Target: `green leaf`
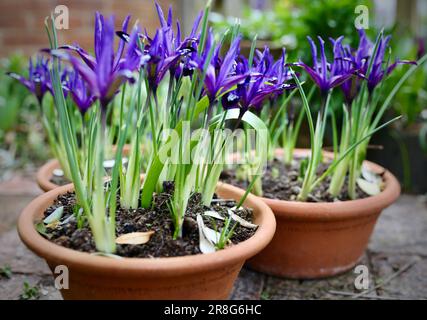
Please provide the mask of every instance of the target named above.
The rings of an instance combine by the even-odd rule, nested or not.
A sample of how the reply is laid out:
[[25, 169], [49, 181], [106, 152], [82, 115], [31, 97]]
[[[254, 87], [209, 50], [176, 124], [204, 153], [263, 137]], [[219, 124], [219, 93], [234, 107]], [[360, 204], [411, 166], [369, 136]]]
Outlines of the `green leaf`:
[[23, 300], [34, 300], [39, 298], [40, 296], [40, 292], [38, 286], [30, 286], [30, 285], [26, 280], [23, 285], [23, 291], [20, 296], [20, 299]]
[[393, 122], [401, 118], [401, 116], [398, 116], [387, 122], [383, 124], [377, 128], [371, 131], [359, 140], [353, 144], [336, 160], [332, 163], [329, 167], [313, 184], [313, 188], [330, 174], [338, 165], [343, 160], [350, 155], [350, 153], [354, 151], [354, 149], [377, 132], [383, 128], [387, 126]]
[[48, 233], [47, 234], [47, 229], [45, 224], [42, 222], [40, 222], [35, 225], [36, 231], [40, 233], [42, 235], [49, 239], [51, 239], [52, 235]]
[[0, 277], [4, 277], [8, 279], [10, 279], [12, 275], [12, 271], [10, 266], [7, 265], [0, 268]]
[[194, 113], [195, 118], [201, 113], [205, 111], [208, 108], [209, 104], [209, 100], [207, 96], [204, 96], [202, 99], [197, 102], [195, 109], [195, 115]]

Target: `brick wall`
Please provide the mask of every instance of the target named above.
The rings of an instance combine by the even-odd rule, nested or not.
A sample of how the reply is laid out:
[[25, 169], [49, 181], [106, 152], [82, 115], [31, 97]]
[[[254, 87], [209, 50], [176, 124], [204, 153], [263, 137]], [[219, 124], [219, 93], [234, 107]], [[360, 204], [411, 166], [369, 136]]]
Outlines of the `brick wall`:
[[[93, 34], [94, 14], [97, 10], [107, 15], [115, 12], [117, 29], [121, 24], [121, 22], [128, 13], [132, 15], [132, 24], [137, 18], [141, 26], [151, 31], [158, 26], [158, 21], [153, 0], [0, 0], [0, 57], [4, 57], [12, 53], [17, 52], [32, 55], [40, 48], [49, 46], [44, 26], [44, 20], [57, 5], [66, 5], [69, 10], [69, 30], [59, 30], [59, 37], [60, 43], [69, 43], [78, 42], [84, 49], [93, 50]], [[166, 13], [169, 4], [173, 5], [175, 18], [181, 18], [181, 1], [187, 0], [158, 0]]]

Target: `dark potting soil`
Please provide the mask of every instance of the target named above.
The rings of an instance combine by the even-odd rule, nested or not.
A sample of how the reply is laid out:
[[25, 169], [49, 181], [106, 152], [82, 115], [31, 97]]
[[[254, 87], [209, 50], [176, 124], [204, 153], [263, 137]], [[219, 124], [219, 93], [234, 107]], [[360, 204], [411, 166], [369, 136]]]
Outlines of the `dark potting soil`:
[[[214, 200], [210, 208], [203, 205], [200, 194], [194, 194], [189, 201], [187, 212], [183, 225], [183, 237], [174, 241], [173, 236], [174, 227], [168, 206], [173, 190], [172, 186], [172, 193], [170, 188], [162, 193], [155, 195], [152, 209], [125, 209], [118, 206], [116, 213], [116, 235], [119, 236], [127, 233], [155, 231], [148, 242], [140, 245], [118, 244], [116, 255], [135, 258], [150, 257], [166, 257], [192, 255], [201, 253], [199, 247], [199, 232], [196, 220], [197, 214], [201, 214], [205, 225], [220, 232], [224, 223], [220, 220], [202, 215], [205, 211], [214, 210], [224, 217], [228, 216], [227, 209], [235, 206], [237, 202], [225, 199], [220, 201]], [[93, 238], [87, 222], [79, 229], [74, 216], [70, 221], [62, 225], [47, 227], [45, 236], [53, 242], [59, 245], [76, 250], [91, 253], [97, 252]], [[48, 216], [57, 208], [63, 205], [64, 211], [61, 221], [65, 221], [75, 210], [76, 205], [75, 194], [71, 192], [59, 196], [52, 205], [45, 211], [44, 216]], [[248, 239], [255, 233], [255, 229], [245, 228], [238, 223], [230, 240], [233, 245]], [[234, 213], [249, 222], [253, 222], [253, 213], [251, 209], [242, 208]], [[230, 227], [236, 222], [232, 221]]]
[[[303, 180], [299, 178], [301, 159], [295, 159], [291, 165], [285, 165], [281, 160], [275, 159], [269, 163], [262, 175], [262, 179], [263, 197], [289, 201], [296, 201], [298, 195], [301, 189]], [[346, 177], [344, 185], [338, 197], [334, 198], [329, 194], [328, 190], [330, 183], [330, 177], [326, 177], [309, 195], [306, 202], [329, 202], [350, 200], [347, 193], [348, 191], [348, 177]], [[229, 169], [222, 172], [221, 177], [221, 181], [246, 189], [250, 183], [242, 180], [237, 177], [234, 169]], [[319, 176], [328, 169], [330, 162], [324, 162], [319, 165], [317, 173]], [[365, 198], [370, 196], [356, 186], [356, 190], [358, 198]]]

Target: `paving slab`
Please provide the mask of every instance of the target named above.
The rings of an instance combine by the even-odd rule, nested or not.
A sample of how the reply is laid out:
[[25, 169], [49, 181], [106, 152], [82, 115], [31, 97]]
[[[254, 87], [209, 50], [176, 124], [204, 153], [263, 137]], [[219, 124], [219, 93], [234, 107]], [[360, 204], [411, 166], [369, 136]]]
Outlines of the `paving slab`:
[[8, 181], [2, 181], [0, 184], [0, 234], [15, 227], [15, 225], [19, 215], [28, 203], [42, 192], [33, 178], [27, 178], [18, 174], [14, 176]]
[[427, 209], [426, 198], [421, 196], [406, 195], [402, 195], [395, 204], [384, 210], [379, 219], [370, 241], [369, 248], [370, 252], [387, 252], [391, 254], [413, 254], [427, 256]]
[[262, 298], [264, 283], [265, 285], [266, 276], [260, 273], [250, 270], [246, 268], [243, 268], [240, 273], [238, 278], [235, 283], [233, 291], [229, 299], [236, 300], [258, 300]]
[[14, 273], [32, 274], [43, 275], [48, 275], [51, 273], [45, 261], [37, 256], [27, 249], [23, 243], [20, 240], [16, 230], [14, 229], [0, 235], [0, 267], [9, 266]]
[[7, 231], [16, 228], [16, 223], [20, 214], [25, 207], [34, 199], [34, 196], [28, 195], [0, 195], [0, 234]]
[[[358, 275], [354, 273], [354, 268], [343, 274], [335, 277], [316, 280], [303, 280], [283, 279], [271, 276], [267, 278], [263, 294], [264, 299], [279, 300], [312, 299], [342, 299], [347, 296], [338, 295], [330, 292], [333, 291], [337, 291], [358, 294], [356, 293], [362, 292], [354, 287], [355, 280]], [[366, 265], [370, 271], [370, 263], [366, 254], [358, 264], [359, 265]], [[373, 287], [375, 283], [373, 272], [369, 272], [369, 288]]]
[[[380, 253], [378, 254], [372, 254], [371, 258], [374, 268], [375, 274], [377, 275], [376, 280], [377, 284], [385, 283], [377, 290], [379, 294], [399, 299], [427, 299], [427, 259], [416, 255], [388, 254]], [[393, 279], [388, 282], [384, 283], [388, 278], [394, 276]], [[400, 274], [399, 270], [406, 270]]]
[[30, 274], [13, 274], [10, 279], [2, 278], [0, 276], [0, 300], [17, 300], [21, 298], [20, 296], [24, 293], [24, 283], [26, 282], [31, 287], [36, 287], [39, 293], [38, 300], [55, 300], [62, 299], [60, 293], [54, 286], [53, 278], [49, 276], [38, 275]]
[[6, 196], [15, 195], [21, 195], [19, 196], [28, 195], [34, 197], [42, 193], [41, 189], [38, 186], [34, 177], [29, 178], [24, 175], [19, 174], [15, 174], [9, 179], [0, 183], [0, 195]]

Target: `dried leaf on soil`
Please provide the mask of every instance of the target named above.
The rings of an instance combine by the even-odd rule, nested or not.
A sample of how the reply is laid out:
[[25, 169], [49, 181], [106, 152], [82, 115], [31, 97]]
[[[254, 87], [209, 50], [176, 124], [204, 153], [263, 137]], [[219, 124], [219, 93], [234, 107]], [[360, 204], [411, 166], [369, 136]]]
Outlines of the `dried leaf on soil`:
[[205, 211], [204, 214], [206, 216], [212, 217], [220, 220], [225, 220], [225, 218], [221, 216], [218, 212], [214, 211]]
[[206, 237], [204, 230], [206, 228], [202, 219], [201, 215], [197, 215], [197, 220], [199, 232], [199, 247], [201, 252], [204, 253], [212, 253], [216, 251], [214, 244]]
[[228, 212], [231, 218], [232, 219], [237, 222], [242, 226], [247, 228], [251, 228], [254, 229], [258, 227], [257, 225], [249, 222], [245, 220], [236, 214], [231, 210], [228, 210]]
[[148, 242], [153, 234], [154, 234], [154, 231], [150, 231], [146, 232], [134, 232], [122, 235], [116, 238], [116, 244], [131, 244], [135, 245], [144, 244]]

